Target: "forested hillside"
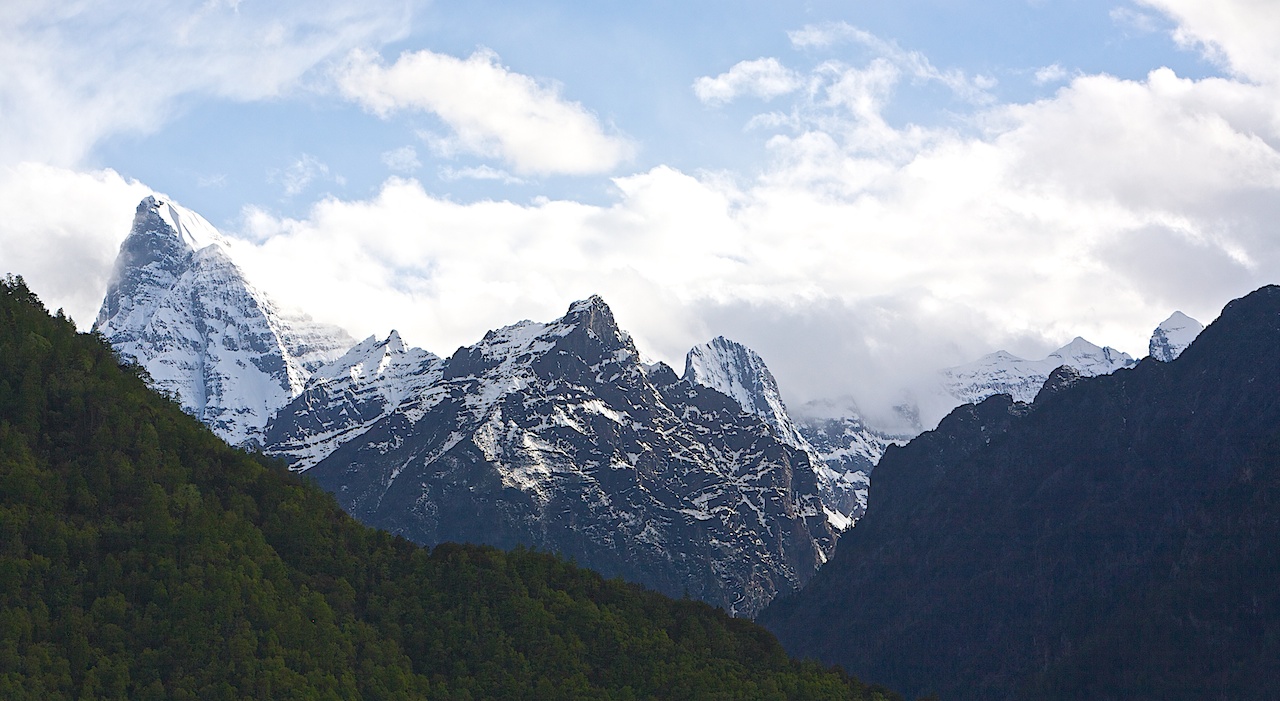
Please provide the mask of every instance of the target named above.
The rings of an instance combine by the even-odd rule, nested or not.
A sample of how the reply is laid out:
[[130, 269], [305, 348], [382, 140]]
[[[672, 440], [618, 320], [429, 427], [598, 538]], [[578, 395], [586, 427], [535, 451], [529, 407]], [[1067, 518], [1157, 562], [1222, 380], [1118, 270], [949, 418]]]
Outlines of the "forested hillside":
[[18, 277], [0, 283], [0, 698], [11, 699], [555, 699], [888, 699], [897, 697], [816, 665], [791, 661], [767, 631], [698, 602], [672, 600], [538, 553], [449, 545], [428, 550], [357, 524], [326, 494], [272, 461], [230, 448], [166, 398], [147, 389], [140, 370], [121, 367], [103, 339], [77, 333], [69, 319], [51, 317]]

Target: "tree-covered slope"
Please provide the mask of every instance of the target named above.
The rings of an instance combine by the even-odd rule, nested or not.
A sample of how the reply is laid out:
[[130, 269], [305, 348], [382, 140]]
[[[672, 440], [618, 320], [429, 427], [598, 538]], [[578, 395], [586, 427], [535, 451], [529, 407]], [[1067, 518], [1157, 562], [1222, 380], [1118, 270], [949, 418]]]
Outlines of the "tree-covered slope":
[[167, 399], [148, 390], [138, 371], [122, 368], [102, 338], [77, 334], [70, 320], [50, 317], [20, 279], [0, 282], [0, 699], [481, 699], [784, 699], [867, 699], [891, 697], [830, 670], [789, 660], [769, 632], [699, 603], [673, 600], [592, 573], [545, 554], [451, 545], [428, 550], [355, 523], [323, 492], [271, 461], [230, 448]]
[[798, 595], [777, 601], [759, 617], [794, 654], [811, 655], [913, 694], [935, 692], [945, 699], [1280, 699], [1280, 484], [1280, 287], [1266, 287], [1234, 302], [1177, 359], [1167, 363], [1150, 360], [1108, 376], [1085, 378], [1059, 369], [1030, 406], [1001, 395], [954, 411], [935, 430], [885, 454], [875, 473], [867, 516], [841, 540], [834, 557]]

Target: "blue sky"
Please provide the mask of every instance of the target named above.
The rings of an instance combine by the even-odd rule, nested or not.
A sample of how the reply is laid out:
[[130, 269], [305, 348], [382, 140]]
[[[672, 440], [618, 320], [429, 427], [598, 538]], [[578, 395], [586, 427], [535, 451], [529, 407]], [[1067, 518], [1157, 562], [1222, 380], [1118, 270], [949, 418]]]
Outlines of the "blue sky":
[[[719, 74], [741, 60], [777, 55], [797, 69], [833, 59], [865, 63], [873, 52], [855, 44], [808, 51], [791, 46], [788, 30], [843, 21], [909, 50], [920, 51], [939, 67], [994, 78], [993, 100], [1023, 102], [1050, 96], [1063, 81], [1036, 82], [1036, 72], [1055, 64], [1068, 74], [1101, 72], [1138, 80], [1154, 67], [1171, 66], [1182, 76], [1201, 77], [1220, 72], [1198, 52], [1180, 49], [1171, 38], [1172, 23], [1151, 10], [1110, 2], [1014, 2], [768, 2], [626, 3], [484, 2], [424, 4], [411, 12], [408, 35], [388, 43], [369, 42], [387, 59], [423, 48], [464, 58], [482, 47], [491, 50], [512, 70], [560, 86], [565, 99], [578, 102], [638, 145], [636, 156], [610, 172], [591, 176], [477, 180], [456, 175], [467, 168], [502, 168], [491, 159], [434, 154], [417, 134], [442, 129], [438, 119], [419, 114], [380, 119], [356, 105], [321, 94], [325, 62], [318, 64], [307, 81], [270, 100], [243, 102], [184, 96], [172, 108], [174, 115], [152, 129], [115, 133], [95, 145], [83, 162], [153, 184], [202, 212], [218, 226], [235, 228], [244, 205], [257, 205], [288, 216], [302, 215], [319, 196], [368, 197], [391, 175], [412, 175], [438, 193], [462, 199], [560, 197], [603, 203], [613, 194], [607, 177], [665, 164], [682, 170], [721, 169], [750, 172], [759, 165], [768, 130], [745, 128], [762, 101], [708, 107], [690, 89], [696, 77]], [[884, 114], [893, 123], [964, 128], [974, 107], [935, 84], [909, 83], [900, 87]], [[390, 167], [382, 155], [408, 147], [416, 158]], [[298, 193], [289, 177], [291, 167], [297, 176], [312, 171], [312, 178]], [[250, 2], [238, 7], [248, 15]]]
[[1150, 330], [1176, 308], [1208, 322], [1226, 302], [1280, 276], [1280, 47], [1280, 8], [1268, 0], [1003, 1], [614, 3], [198, 0], [76, 3], [14, 0], [0, 14], [0, 220], [0, 266], [26, 276], [49, 303], [89, 326], [138, 198], [156, 191], [206, 216], [232, 239], [235, 259], [269, 294], [362, 336], [398, 328], [407, 340], [443, 355], [506, 322], [557, 317], [573, 300], [600, 292], [646, 353], [680, 366], [685, 348], [720, 333], [745, 342], [765, 355], [792, 403], [839, 394], [869, 406], [892, 405], [921, 374], [1001, 348], [1038, 358], [1077, 335], [1141, 356]]

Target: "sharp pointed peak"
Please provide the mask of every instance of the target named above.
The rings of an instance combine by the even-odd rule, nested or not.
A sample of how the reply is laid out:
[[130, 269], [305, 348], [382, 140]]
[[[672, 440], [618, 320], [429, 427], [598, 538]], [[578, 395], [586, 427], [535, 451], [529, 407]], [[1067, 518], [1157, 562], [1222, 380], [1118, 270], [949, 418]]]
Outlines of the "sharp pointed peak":
[[151, 194], [141, 199], [135, 213], [135, 217], [130, 236], [163, 235], [172, 236], [194, 251], [215, 244], [225, 248], [228, 242], [216, 228], [197, 213], [184, 207], [161, 195]]
[[601, 337], [615, 337], [622, 339], [627, 336], [619, 327], [611, 309], [600, 295], [592, 295], [588, 298], [572, 303], [566, 314], [558, 323], [585, 328]]
[[718, 335], [705, 345], [710, 346], [716, 346], [735, 349], [742, 349], [753, 352], [749, 347], [742, 343], [729, 338], [723, 335]]
[[392, 329], [386, 339], [385, 344], [389, 352], [396, 353], [404, 352], [406, 346], [405, 345], [398, 331], [394, 329]]
[[1071, 341], [1055, 351], [1059, 353], [1069, 350], [1079, 350], [1096, 351], [1101, 350], [1101, 347], [1080, 336], [1075, 336]]
[[1170, 316], [1159, 324], [1157, 328], [1162, 329], [1168, 329], [1193, 328], [1202, 329], [1204, 324], [1180, 311], [1174, 311]]
[[568, 309], [567, 315], [573, 315], [583, 313], [591, 310], [611, 312], [610, 308], [601, 296], [597, 294], [593, 294], [587, 298], [573, 302]]

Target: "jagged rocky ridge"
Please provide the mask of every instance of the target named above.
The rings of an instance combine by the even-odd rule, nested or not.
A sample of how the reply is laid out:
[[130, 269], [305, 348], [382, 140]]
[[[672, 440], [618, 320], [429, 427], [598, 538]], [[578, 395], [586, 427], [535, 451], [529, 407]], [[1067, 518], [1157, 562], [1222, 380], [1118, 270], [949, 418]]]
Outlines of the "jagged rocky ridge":
[[444, 360], [389, 342], [364, 341], [341, 361], [317, 373], [304, 392], [282, 410], [268, 432], [267, 451], [295, 459], [352, 514], [363, 521], [426, 544], [455, 540], [510, 547], [521, 544], [560, 552], [609, 576], [621, 576], [678, 596], [687, 594], [722, 606], [735, 615], [752, 616], [779, 592], [791, 591], [807, 581], [834, 546], [836, 535], [825, 516], [809, 454], [781, 440], [774, 428], [724, 394], [679, 377], [666, 364], [644, 365], [630, 337], [618, 328], [607, 305], [598, 296], [574, 304], [562, 319], [546, 324], [527, 321], [495, 331]]
[[316, 323], [304, 315], [285, 312], [249, 283], [225, 251], [223, 238], [203, 218], [172, 203], [148, 196], [139, 203], [131, 230], [122, 244], [95, 327], [121, 355], [144, 366], [158, 389], [176, 396], [185, 409], [232, 445], [259, 445], [270, 416], [301, 390], [311, 372], [340, 355], [352, 342], [345, 332], [335, 327]]
[[959, 409], [904, 447], [889, 449], [877, 468], [868, 514], [841, 542], [834, 557], [799, 595], [777, 599], [758, 619], [777, 633], [792, 654], [816, 657], [903, 689], [908, 696], [932, 694], [951, 699], [1092, 698], [1101, 699], [1267, 699], [1279, 696], [1280, 597], [1273, 583], [1280, 564], [1280, 324], [1280, 288], [1270, 286], [1234, 302], [1174, 362], [1148, 360], [1108, 376], [1087, 377], [1064, 367], [1055, 371], [1030, 405], [1001, 394]]
[[265, 436], [265, 452], [286, 459], [293, 470], [302, 471], [311, 468], [335, 450], [341, 444], [359, 437], [376, 422], [412, 400], [425, 394], [442, 378], [443, 360], [428, 351], [406, 346], [397, 332], [393, 331], [385, 340], [368, 337], [334, 362], [319, 369], [313, 374], [301, 394], [280, 410], [268, 426]]

